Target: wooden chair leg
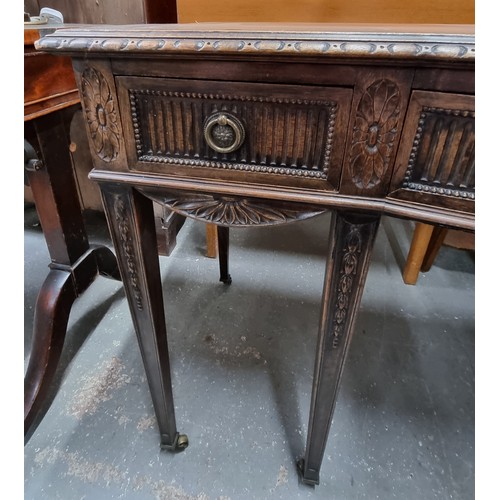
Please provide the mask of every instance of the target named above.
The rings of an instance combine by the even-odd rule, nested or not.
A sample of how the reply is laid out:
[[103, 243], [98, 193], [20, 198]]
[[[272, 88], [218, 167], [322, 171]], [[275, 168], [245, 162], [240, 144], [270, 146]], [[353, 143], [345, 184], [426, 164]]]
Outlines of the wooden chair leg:
[[417, 223], [416, 226], [403, 274], [403, 280], [405, 284], [414, 285], [416, 284], [421, 267], [429, 245], [434, 228], [432, 225], [421, 223]]
[[232, 279], [229, 273], [228, 263], [229, 253], [229, 227], [217, 226], [217, 242], [219, 253], [220, 281], [228, 285], [232, 283]]
[[216, 258], [218, 254], [217, 237], [217, 226], [214, 224], [206, 224], [206, 246], [207, 248], [206, 253], [207, 257], [212, 258]]
[[428, 272], [432, 266], [435, 259], [439, 250], [442, 245], [448, 231], [446, 228], [439, 227], [435, 227], [432, 234], [431, 239], [429, 243], [427, 251], [424, 257], [421, 268], [421, 272]]

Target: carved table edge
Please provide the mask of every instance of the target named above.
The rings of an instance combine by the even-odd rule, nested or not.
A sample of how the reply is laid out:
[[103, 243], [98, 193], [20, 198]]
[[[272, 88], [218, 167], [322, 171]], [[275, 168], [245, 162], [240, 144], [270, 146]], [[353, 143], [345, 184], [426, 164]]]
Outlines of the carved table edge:
[[246, 29], [236, 29], [230, 24], [221, 23], [213, 27], [199, 23], [194, 30], [188, 25], [183, 29], [185, 25], [169, 26], [150, 26], [149, 32], [129, 26], [113, 26], [62, 28], [35, 42], [36, 49], [51, 52], [71, 53], [84, 52], [88, 54], [97, 53], [186, 54], [200, 53], [265, 55], [272, 54], [331, 57], [336, 58], [366, 58], [403, 59], [407, 58], [475, 61], [475, 38], [470, 25], [464, 25], [454, 33], [426, 32], [422, 33], [404, 32], [395, 28], [391, 31], [380, 25], [380, 31], [374, 31], [376, 24], [366, 31], [343, 31], [341, 25], [325, 26], [325, 30], [336, 28], [340, 31], [311, 31], [307, 25], [290, 27], [285, 25], [268, 26], [264, 23], [260, 29], [250, 26]]
[[412, 202], [386, 198], [375, 198], [346, 195], [332, 191], [304, 190], [293, 190], [289, 187], [271, 186], [267, 185], [257, 186], [250, 186], [238, 182], [203, 180], [193, 178], [185, 179], [174, 177], [151, 175], [140, 173], [111, 172], [94, 169], [89, 174], [90, 179], [99, 183], [131, 185], [136, 188], [148, 190], [177, 190], [191, 192], [222, 195], [299, 203], [318, 206], [318, 208], [372, 212], [376, 212], [391, 216], [471, 231], [475, 229], [475, 214], [442, 208], [437, 208]]

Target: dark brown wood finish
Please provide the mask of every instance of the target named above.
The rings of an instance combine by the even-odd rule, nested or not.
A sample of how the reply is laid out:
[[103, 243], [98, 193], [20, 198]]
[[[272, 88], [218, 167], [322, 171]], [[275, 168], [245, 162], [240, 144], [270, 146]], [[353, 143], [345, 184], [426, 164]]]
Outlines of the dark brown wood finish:
[[309, 421], [307, 444], [304, 460], [298, 463], [304, 482], [311, 484], [319, 484], [319, 473], [333, 414], [343, 368], [354, 329], [355, 320], [368, 270], [370, 256], [380, 219], [379, 215], [359, 214], [339, 211], [332, 214], [326, 267], [314, 375], [314, 380]]
[[[25, 167], [32, 197], [38, 213], [51, 259], [49, 273], [40, 290], [35, 307], [34, 325], [30, 358], [25, 376], [24, 415], [25, 439], [30, 437], [47, 406], [47, 399], [65, 340], [68, 318], [73, 304], [99, 274], [121, 280], [115, 257], [107, 247], [90, 245], [86, 234], [80, 201], [82, 185], [78, 183], [78, 159], [82, 160], [83, 170], [90, 159], [84, 155], [89, 146], [81, 141], [78, 155], [73, 155], [76, 144], [71, 142], [70, 123], [74, 124], [74, 115], [80, 112], [80, 98], [70, 57], [58, 57], [35, 50], [34, 43], [41, 37], [37, 26], [24, 25], [24, 110], [25, 132]], [[145, 20], [175, 21], [175, 0], [169, 0], [161, 5], [155, 0], [144, 0]], [[73, 21], [82, 21], [81, 3], [54, 0], [48, 6], [61, 10], [68, 21], [68, 10]], [[170, 234], [162, 248], [167, 255], [176, 241], [171, 229], [179, 227], [183, 218], [175, 214], [169, 227]], [[25, 3], [25, 9], [33, 16], [38, 15], [41, 8], [48, 4], [41, 0]], [[137, 2], [131, 2], [131, 10], [138, 8]], [[98, 10], [104, 8], [93, 2], [89, 2]], [[107, 1], [105, 10], [113, 6]], [[107, 13], [117, 15], [111, 8]], [[130, 12], [125, 12], [124, 22]]]
[[[120, 101], [122, 107], [125, 138], [130, 169], [142, 172], [184, 174], [186, 169], [201, 177], [239, 179], [243, 171], [259, 182], [278, 184], [307, 185], [316, 180], [316, 185], [323, 189], [338, 189], [348, 112], [350, 108], [351, 90], [339, 88], [301, 87], [212, 81], [202, 82], [193, 81], [119, 77], [117, 81]], [[209, 117], [223, 111], [240, 119], [246, 131], [243, 146], [231, 153], [219, 153], [210, 148], [204, 139], [204, 124]]]
[[[161, 431], [170, 443], [176, 434], [167, 359], [159, 362], [159, 341], [165, 357], [167, 349], [153, 235], [148, 198], [183, 215], [218, 225], [222, 277], [227, 279], [227, 227], [288, 223], [331, 210], [332, 218], [306, 453], [300, 468], [304, 482], [316, 485], [342, 373], [381, 213], [449, 227], [474, 229], [474, 35], [470, 26], [426, 26], [205, 24], [160, 26], [93, 27], [64, 30], [42, 39], [38, 48], [72, 56], [87, 113], [87, 127], [94, 146], [94, 169], [90, 176], [101, 185], [136, 328], [141, 343]], [[105, 90], [96, 101], [90, 89], [96, 85]]]
[[453, 197], [460, 200], [460, 206], [466, 211], [474, 211], [475, 187], [475, 114], [474, 96], [447, 93], [423, 91], [413, 91], [405, 125], [404, 137], [396, 160], [397, 164], [391, 185], [391, 197], [403, 197], [409, 200], [422, 200], [422, 192], [429, 201], [433, 197]]
[[183, 439], [179, 444], [179, 435], [176, 428], [166, 330], [163, 308], [161, 280], [158, 259], [153, 207], [151, 200], [131, 188], [111, 185], [102, 189], [103, 203], [123, 278], [124, 285], [139, 343], [152, 396], [160, 433], [162, 447], [174, 450], [188, 445]]
[[24, 29], [24, 120], [28, 121], [44, 115], [79, 103], [79, 98], [70, 57], [55, 58], [50, 55], [35, 50], [33, 43], [41, 37], [37, 29]]
[[411, 70], [396, 70], [391, 68], [363, 69], [359, 70], [354, 85], [355, 91], [353, 100], [343, 168], [341, 192], [348, 194], [367, 196], [377, 196], [385, 194], [392, 172], [394, 158], [404, 121], [404, 113], [407, 105], [413, 73]]
[[34, 327], [30, 358], [25, 376], [24, 415], [25, 436], [29, 437], [37, 423], [52, 382], [64, 343], [68, 319], [74, 300], [85, 291], [99, 274], [120, 279], [115, 257], [106, 246], [90, 246], [85, 229], [68, 147], [69, 139], [68, 128], [75, 106], [61, 110], [48, 109], [47, 113], [25, 123], [25, 156], [28, 149], [26, 167], [36, 206], [51, 260], [49, 273], [40, 290], [35, 307]]
[[232, 279], [229, 273], [229, 227], [225, 226], [217, 225], [217, 242], [219, 254], [220, 281], [228, 285], [232, 283]]

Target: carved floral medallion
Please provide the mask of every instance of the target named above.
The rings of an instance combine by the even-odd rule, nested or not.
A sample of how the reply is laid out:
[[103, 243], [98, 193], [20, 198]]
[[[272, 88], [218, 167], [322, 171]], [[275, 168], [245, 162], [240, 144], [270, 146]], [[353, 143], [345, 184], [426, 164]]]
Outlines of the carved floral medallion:
[[115, 107], [115, 103], [112, 96], [110, 88], [103, 75], [97, 70], [93, 68], [88, 68], [83, 72], [82, 79], [82, 97], [87, 120], [93, 145], [95, 149], [97, 156], [106, 162], [111, 162], [116, 158], [119, 152], [119, 132]]
[[384, 79], [375, 82], [366, 89], [358, 105], [354, 125], [353, 138], [351, 146], [349, 166], [352, 178], [356, 186], [360, 188], [370, 188], [376, 186], [381, 180], [389, 166], [395, 138], [397, 134], [400, 114], [400, 93], [396, 84], [388, 80]]

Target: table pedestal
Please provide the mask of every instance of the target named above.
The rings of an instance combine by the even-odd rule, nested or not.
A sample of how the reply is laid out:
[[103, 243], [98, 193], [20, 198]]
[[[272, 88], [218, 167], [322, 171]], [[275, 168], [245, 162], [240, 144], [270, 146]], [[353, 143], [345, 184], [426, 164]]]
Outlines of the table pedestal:
[[53, 379], [64, 343], [69, 315], [74, 300], [85, 291], [99, 274], [121, 280], [114, 255], [107, 247], [89, 245], [82, 214], [69, 151], [68, 123], [76, 107], [72, 107], [36, 118], [25, 124], [25, 164], [36, 207], [51, 259], [49, 273], [40, 290], [35, 307], [34, 327], [31, 354], [25, 378], [24, 427], [27, 438], [36, 424]]

